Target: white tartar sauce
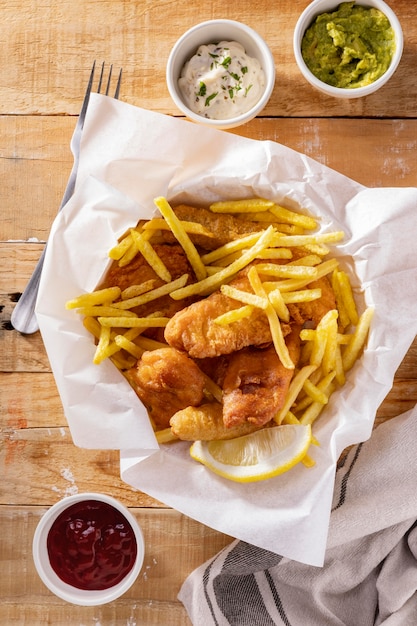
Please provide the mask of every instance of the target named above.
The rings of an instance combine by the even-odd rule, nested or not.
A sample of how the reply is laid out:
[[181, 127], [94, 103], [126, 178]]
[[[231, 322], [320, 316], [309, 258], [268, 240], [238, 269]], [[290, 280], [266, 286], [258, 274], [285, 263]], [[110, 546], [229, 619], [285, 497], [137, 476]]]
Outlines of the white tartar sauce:
[[234, 118], [250, 110], [258, 101], [262, 95], [265, 83], [264, 73], [258, 60], [247, 55], [243, 46], [237, 42], [222, 41], [217, 44], [201, 45], [194, 56], [184, 65], [178, 83], [185, 102], [192, 111], [207, 118], [220, 120]]

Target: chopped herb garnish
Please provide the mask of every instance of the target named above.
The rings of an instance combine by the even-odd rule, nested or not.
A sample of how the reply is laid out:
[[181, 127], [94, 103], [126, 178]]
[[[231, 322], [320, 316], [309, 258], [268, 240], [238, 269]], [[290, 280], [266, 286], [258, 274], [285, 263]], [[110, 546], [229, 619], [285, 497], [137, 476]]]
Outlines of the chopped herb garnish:
[[206, 85], [204, 82], [200, 81], [198, 93], [197, 91], [196, 95], [199, 96], [203, 97], [206, 95], [206, 91], [207, 91]]
[[215, 92], [206, 98], [205, 103], [205, 107], [210, 106], [210, 102], [218, 95], [218, 92]]
[[234, 95], [234, 91], [233, 88], [229, 88], [229, 95], [230, 99], [233, 99]]
[[240, 81], [240, 76], [238, 74], [231, 72], [229, 72], [230, 76], [236, 80], [237, 82]]
[[242, 73], [243, 75], [247, 73], [248, 71], [248, 67], [246, 66], [244, 66], [240, 69], [242, 69]]
[[231, 62], [232, 62], [232, 58], [229, 56], [228, 55], [221, 63], [221, 65], [227, 69]]
[[253, 84], [250, 84], [245, 90], [245, 98], [252, 87], [253, 85]]

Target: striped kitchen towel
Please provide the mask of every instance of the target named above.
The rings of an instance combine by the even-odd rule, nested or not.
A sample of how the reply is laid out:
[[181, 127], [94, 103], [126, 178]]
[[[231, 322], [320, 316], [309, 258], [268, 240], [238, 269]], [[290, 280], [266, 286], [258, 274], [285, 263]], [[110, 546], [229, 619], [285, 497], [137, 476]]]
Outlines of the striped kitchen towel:
[[325, 562], [322, 568], [305, 565], [240, 541], [235, 541], [192, 573], [185, 581], [178, 597], [184, 605], [194, 626], [417, 626], [417, 408], [379, 426], [368, 441], [353, 447], [338, 465]]

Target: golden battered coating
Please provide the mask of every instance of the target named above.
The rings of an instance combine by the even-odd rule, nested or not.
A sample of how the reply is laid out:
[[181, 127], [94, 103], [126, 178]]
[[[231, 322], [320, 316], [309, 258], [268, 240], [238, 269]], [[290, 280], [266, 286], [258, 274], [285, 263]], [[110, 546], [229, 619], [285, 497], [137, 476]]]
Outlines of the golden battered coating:
[[189, 406], [197, 406], [203, 402], [205, 377], [194, 361], [185, 354], [168, 347], [144, 353], [136, 366], [126, 373], [126, 377], [147, 409], [151, 418], [158, 429], [169, 427], [170, 417], [179, 410]]
[[[261, 426], [271, 421], [283, 406], [294, 371], [285, 368], [282, 364], [273, 345], [263, 349], [250, 347], [230, 355], [227, 369], [223, 384], [223, 420], [227, 428], [248, 422]], [[294, 363], [298, 362], [300, 351], [299, 326], [285, 340]]]
[[227, 428], [224, 424], [222, 405], [218, 403], [208, 403], [197, 407], [188, 407], [182, 410], [173, 415], [170, 421], [172, 431], [179, 439], [188, 441], [229, 439], [249, 434], [262, 428], [258, 425], [248, 422]]
[[[193, 358], [215, 357], [224, 354], [229, 354], [251, 345], [256, 346], [270, 343], [272, 339], [268, 319], [263, 310], [255, 308], [250, 317], [239, 320], [227, 325], [220, 325], [214, 321], [220, 314], [239, 308], [242, 304], [217, 290], [208, 297], [194, 303], [174, 315], [168, 323], [165, 329], [165, 340], [172, 346], [185, 351]], [[252, 292], [245, 270], [231, 281], [230, 285], [244, 291]], [[290, 326], [282, 324], [284, 337], [290, 331]]]

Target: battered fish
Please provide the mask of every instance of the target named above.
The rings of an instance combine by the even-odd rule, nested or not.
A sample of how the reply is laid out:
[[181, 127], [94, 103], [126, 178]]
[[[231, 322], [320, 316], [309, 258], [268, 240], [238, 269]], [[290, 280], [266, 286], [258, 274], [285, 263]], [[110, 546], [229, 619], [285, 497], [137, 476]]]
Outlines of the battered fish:
[[[230, 355], [227, 369], [223, 384], [223, 420], [227, 429], [247, 422], [262, 426], [271, 421], [283, 406], [294, 371], [285, 368], [282, 364], [273, 345], [263, 349], [250, 347]], [[299, 327], [295, 327], [287, 338], [286, 342], [292, 361], [297, 364], [300, 354], [300, 348]]]
[[[217, 214], [203, 208], [197, 208], [183, 204], [173, 207], [174, 212], [180, 220], [195, 222], [204, 226], [214, 236], [210, 237], [202, 235], [191, 234], [190, 237], [194, 244], [208, 251], [218, 248], [228, 242], [249, 234], [258, 232], [266, 227], [261, 224], [244, 220], [229, 214]], [[161, 235], [165, 240], [169, 242], [173, 241], [173, 235], [167, 231], [162, 231]]]
[[[196, 302], [175, 314], [169, 321], [165, 329], [165, 339], [168, 344], [180, 350], [186, 351], [191, 357], [202, 359], [208, 357], [212, 358], [224, 354], [229, 354], [250, 346], [257, 346], [270, 343], [272, 339], [268, 319], [263, 310], [255, 308], [251, 316], [226, 325], [221, 325], [214, 322], [215, 318], [224, 313], [242, 307], [241, 303], [225, 295], [218, 290], [208, 297]], [[239, 289], [253, 293], [245, 270], [229, 283]], [[290, 333], [290, 326], [282, 323], [283, 335]]]
[[[116, 261], [111, 266], [101, 287], [119, 286], [123, 290], [134, 285], [139, 285], [150, 280], [154, 281], [153, 289], [165, 284], [140, 253], [127, 265], [121, 268]], [[189, 277], [189, 282], [196, 280], [192, 269], [182, 248], [179, 244], [154, 244], [154, 249], [170, 273], [173, 281], [186, 273]], [[157, 310], [162, 316], [171, 317], [182, 308], [192, 303], [195, 299], [188, 299], [177, 302], [167, 295], [140, 306], [132, 309], [138, 316], [146, 316]], [[144, 334], [160, 341], [164, 341], [163, 329], [148, 329]]]
[[204, 396], [205, 377], [195, 362], [185, 354], [172, 348], [168, 347], [144, 353], [138, 362], [136, 367], [126, 372], [126, 376], [131, 385], [147, 409], [152, 420], [158, 429], [168, 428], [170, 417], [180, 410], [190, 406], [197, 406], [202, 403]]
[[172, 431], [179, 439], [188, 441], [203, 440], [207, 441], [211, 440], [230, 439], [252, 433], [261, 428], [260, 426], [248, 422], [227, 428], [224, 424], [223, 419], [223, 412], [221, 404], [212, 402], [196, 407], [188, 407], [179, 411], [171, 418], [170, 423]]
[[298, 324], [302, 325], [306, 322], [312, 322], [314, 326], [318, 325], [324, 315], [328, 312], [337, 308], [335, 296], [331, 283], [327, 276], [324, 277], [309, 284], [308, 287], [312, 289], [317, 288], [321, 288], [321, 296], [319, 299], [308, 302], [302, 302], [295, 304], [287, 304], [292, 319]]

